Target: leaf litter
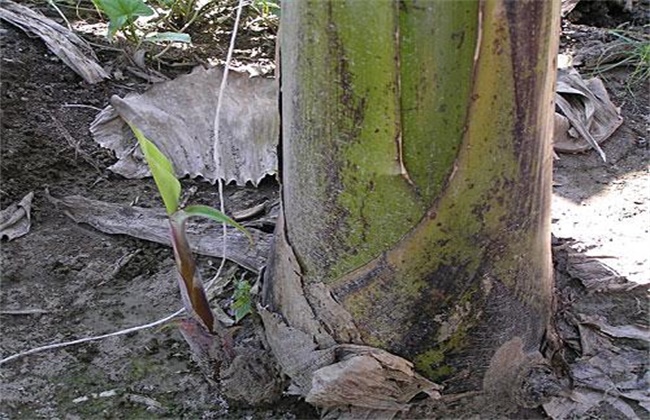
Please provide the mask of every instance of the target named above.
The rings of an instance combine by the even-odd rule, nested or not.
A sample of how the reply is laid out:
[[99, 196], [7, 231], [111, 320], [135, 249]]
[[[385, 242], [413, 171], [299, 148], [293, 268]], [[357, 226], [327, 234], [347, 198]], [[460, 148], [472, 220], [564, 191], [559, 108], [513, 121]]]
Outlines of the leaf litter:
[[594, 78], [584, 81], [578, 72], [572, 68], [558, 69], [558, 78], [555, 97], [556, 107], [560, 111], [555, 113], [555, 134], [553, 146], [556, 151], [568, 153], [574, 153], [583, 152], [592, 148], [596, 150], [605, 163], [606, 156], [599, 144], [610, 137], [623, 122], [620, 110], [611, 101], [603, 83], [599, 78]]
[[[48, 195], [48, 200], [69, 217], [77, 223], [87, 224], [102, 232], [110, 234], [122, 234], [170, 246], [169, 225], [166, 213], [163, 209], [152, 209], [104, 202], [90, 199], [80, 196], [71, 196], [58, 198]], [[258, 230], [250, 229], [255, 245], [251, 246], [249, 239], [245, 234], [235, 228], [229, 228], [227, 237], [228, 245], [226, 258], [257, 274], [265, 264], [271, 241], [271, 235]], [[221, 257], [222, 243], [221, 228], [215, 224], [203, 223], [191, 223], [188, 229], [188, 238], [193, 252], [206, 256]]]
[[34, 195], [34, 193], [30, 192], [17, 203], [13, 203], [6, 208], [0, 211], [0, 239], [7, 238], [8, 241], [26, 235], [29, 231], [31, 227], [31, 206]]
[[[140, 151], [124, 120], [134, 123], [172, 161], [177, 177], [201, 177], [213, 183], [222, 178], [227, 184], [234, 180], [237, 185], [245, 185], [248, 181], [256, 185], [266, 176], [277, 173], [277, 147], [279, 134], [278, 85], [275, 79], [255, 77], [233, 72], [224, 91], [224, 101], [220, 115], [219, 142], [214, 146], [214, 117], [217, 106], [218, 90], [224, 70], [216, 67], [209, 69], [198, 67], [192, 72], [170, 81], [157, 84], [143, 94], [130, 94], [123, 98], [112, 96], [111, 104], [98, 114], [90, 128], [96, 142], [101, 146], [113, 150], [119, 161], [108, 169], [127, 178], [142, 178], [150, 175]], [[218, 161], [214, 160], [216, 146]]]
[[564, 355], [572, 385], [569, 395], [553, 398], [543, 406], [546, 413], [554, 419], [559, 420], [600, 416], [606, 413], [609, 418], [641, 419], [650, 416], [650, 360], [648, 356], [650, 348], [650, 327], [649, 314], [650, 300], [646, 287], [629, 282], [598, 260], [587, 257], [571, 248], [570, 242], [561, 240], [554, 250], [556, 264], [557, 294], [559, 301], [558, 310], [554, 316], [560, 337], [567, 346]]
[[13, 2], [9, 0], [0, 0], [0, 18], [18, 27], [28, 33], [33, 33], [44, 41], [50, 50], [59, 57], [62, 61], [83, 78], [86, 82], [94, 84], [110, 77], [98, 63], [92, 48], [82, 39], [70, 30], [25, 6]]

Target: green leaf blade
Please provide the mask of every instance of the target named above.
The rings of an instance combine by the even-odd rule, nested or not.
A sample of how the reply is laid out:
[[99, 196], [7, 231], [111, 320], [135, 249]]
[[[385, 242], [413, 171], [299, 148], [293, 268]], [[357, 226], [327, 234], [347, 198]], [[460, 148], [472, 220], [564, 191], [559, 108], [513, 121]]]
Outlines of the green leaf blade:
[[187, 44], [191, 43], [191, 38], [189, 34], [177, 32], [161, 32], [157, 33], [152, 33], [147, 35], [144, 40], [148, 42], [170, 42], [187, 43]]
[[242, 226], [238, 223], [233, 220], [229, 217], [217, 210], [209, 206], [203, 205], [190, 205], [182, 210], [189, 216], [198, 216], [210, 219], [215, 221], [219, 223], [225, 223], [237, 229], [246, 235], [250, 242], [253, 243], [253, 239], [249, 232]]
[[154, 11], [142, 0], [93, 0], [96, 6], [109, 17], [110, 20], [121, 18], [125, 18], [126, 22], [140, 16], [150, 16], [154, 14]]
[[150, 16], [154, 14], [153, 9], [146, 5], [143, 0], [92, 0], [97, 8], [109, 18], [109, 39], [119, 30], [120, 30], [140, 16]]
[[169, 216], [178, 210], [181, 191], [181, 187], [180, 183], [176, 177], [171, 163], [163, 153], [159, 150], [155, 144], [145, 137], [143, 133], [136, 127], [129, 123], [130, 127], [134, 133], [142, 150], [155, 182], [167, 211]]

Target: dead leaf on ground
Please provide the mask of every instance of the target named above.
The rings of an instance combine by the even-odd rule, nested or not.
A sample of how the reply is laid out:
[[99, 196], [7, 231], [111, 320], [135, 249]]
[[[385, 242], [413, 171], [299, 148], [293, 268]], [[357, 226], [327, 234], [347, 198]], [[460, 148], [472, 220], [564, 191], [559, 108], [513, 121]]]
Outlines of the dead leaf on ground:
[[600, 146], [602, 142], [609, 138], [622, 123], [623, 119], [618, 108], [612, 103], [602, 81], [598, 78], [594, 78], [584, 81], [574, 68], [558, 69], [558, 79], [556, 89], [556, 106], [559, 110], [555, 115], [554, 148], [557, 152], [574, 153], [583, 152], [592, 148], [596, 150], [605, 162], [606, 157]]
[[634, 325], [629, 325], [615, 326], [611, 325], [601, 316], [591, 316], [583, 315], [581, 318], [581, 322], [586, 325], [593, 326], [603, 333], [616, 338], [624, 338], [644, 341], [650, 344], [650, 330]]
[[561, 16], [564, 17], [566, 16], [576, 7], [580, 0], [562, 0], [561, 3]]
[[26, 235], [29, 231], [31, 227], [31, 204], [34, 194], [33, 192], [30, 192], [17, 203], [13, 203], [9, 206], [0, 212], [0, 238], [7, 238], [9, 241], [16, 238]]
[[123, 98], [115, 96], [111, 99], [111, 104], [98, 114], [90, 129], [96, 142], [103, 147], [113, 150], [119, 161], [108, 169], [127, 178], [142, 178], [150, 174], [125, 120], [135, 124], [172, 162], [177, 176], [203, 177], [213, 183], [220, 178], [228, 182], [235, 181], [239, 186], [251, 182], [256, 185], [264, 176], [277, 173], [277, 148], [279, 133], [278, 87], [276, 80], [230, 72], [224, 94], [219, 125], [219, 140], [215, 167], [214, 121], [223, 70], [219, 68], [204, 69], [200, 67], [190, 73], [171, 81], [157, 84], [143, 94], [131, 94]]
[[[166, 245], [171, 246], [168, 217], [164, 209], [151, 209], [92, 200], [79, 196], [70, 196], [59, 199], [52, 197], [48, 193], [47, 198], [75, 222], [87, 224], [105, 233], [112, 234], [122, 234]], [[259, 273], [261, 268], [265, 265], [271, 242], [271, 235], [254, 229], [248, 229], [254, 241], [254, 246], [250, 245], [248, 238], [241, 232], [233, 228], [228, 228], [226, 258], [255, 273]], [[222, 257], [222, 233], [221, 226], [214, 223], [199, 223], [188, 221], [187, 235], [193, 252], [203, 255], [218, 257]]]
[[94, 84], [110, 77], [98, 63], [92, 48], [83, 40], [71, 31], [48, 18], [36, 12], [25, 6], [17, 4], [9, 0], [0, 0], [0, 18], [18, 27], [26, 32], [35, 34], [45, 42], [49, 50], [59, 57], [62, 61], [89, 83]]
[[[648, 308], [650, 301], [646, 289], [613, 274], [605, 265], [598, 269], [600, 262], [569, 249], [555, 250], [571, 269], [565, 276], [559, 276], [560, 295], [571, 296], [571, 303], [556, 313], [556, 324], [564, 326], [557, 331], [564, 343], [575, 342], [570, 347], [577, 355], [568, 361], [568, 370], [574, 386], [568, 395], [554, 398], [542, 406], [547, 414], [555, 420], [582, 418], [612, 418], [641, 419], [650, 417], [650, 362], [648, 355], [650, 336], [648, 325]], [[576, 332], [579, 337], [579, 345], [575, 345]]]

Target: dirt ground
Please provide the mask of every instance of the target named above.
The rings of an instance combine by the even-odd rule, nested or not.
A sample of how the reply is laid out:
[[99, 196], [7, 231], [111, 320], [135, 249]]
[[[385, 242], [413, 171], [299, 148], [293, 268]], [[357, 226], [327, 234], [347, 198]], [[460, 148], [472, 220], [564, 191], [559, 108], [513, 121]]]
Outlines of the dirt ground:
[[[33, 190], [35, 194], [32, 210], [32, 226], [30, 234], [10, 242], [2, 241], [2, 285], [1, 289], [2, 357], [40, 345], [107, 333], [157, 320], [177, 310], [181, 304], [174, 274], [175, 267], [171, 248], [123, 236], [108, 236], [87, 226], [77, 225], [47, 201], [44, 192], [46, 187], [55, 198], [74, 194], [115, 203], [136, 203], [142, 207], [161, 207], [152, 180], [127, 180], [105, 169], [116, 160], [110, 153], [98, 147], [90, 137], [89, 126], [100, 109], [107, 105], [110, 96], [145, 90], [149, 84], [126, 73], [123, 80], [87, 85], [39, 41], [2, 21], [0, 32], [2, 47], [2, 167], [1, 200], [2, 208]], [[289, 398], [269, 408], [232, 407], [205, 381], [178, 329], [172, 325], [27, 357], [2, 367], [0, 419], [74, 418], [312, 418], [318, 415], [309, 405]], [[258, 189], [227, 189], [226, 207], [228, 213], [244, 209], [264, 198], [277, 198], [277, 184], [270, 179]], [[218, 206], [216, 186], [185, 180], [184, 186], [199, 188], [191, 202]], [[99, 60], [115, 71], [124, 66], [120, 51], [98, 49]], [[198, 258], [206, 279], [216, 274], [218, 259]], [[244, 273], [227, 264], [225, 272], [238, 277]], [[15, 311], [37, 310], [37, 314], [15, 315]], [[168, 67], [166, 73], [172, 77], [180, 70]]]
[[[649, 234], [650, 224], [649, 202], [650, 192], [649, 150], [647, 141], [650, 133], [650, 106], [647, 80], [643, 83], [631, 84], [630, 75], [633, 69], [620, 67], [606, 73], [588, 72], [582, 76], [586, 79], [592, 75], [603, 80], [614, 104], [621, 107], [624, 123], [612, 136], [601, 145], [607, 157], [606, 163], [593, 151], [577, 155], [560, 154], [554, 168], [554, 192], [552, 208], [553, 216], [552, 223], [553, 233], [559, 237], [572, 237], [580, 242], [580, 248], [588, 255], [600, 257], [608, 265], [630, 280], [639, 283], [650, 283], [650, 238]], [[604, 38], [603, 31], [582, 25], [576, 25], [566, 22], [564, 26], [564, 51], [569, 53], [591, 42], [598, 42]]]
[[[91, 121], [112, 95], [145, 90], [148, 84], [131, 77], [88, 86], [41, 43], [2, 21], [0, 29], [2, 48], [2, 133], [0, 203], [3, 209], [33, 190], [32, 227], [28, 235], [2, 244], [0, 318], [2, 330], [1, 357], [37, 346], [109, 332], [156, 320], [178, 309], [179, 301], [171, 248], [124, 236], [110, 236], [74, 222], [47, 201], [44, 190], [57, 197], [76, 194], [115, 203], [136, 203], [144, 207], [160, 207], [152, 180], [127, 180], [106, 170], [115, 157], [95, 144], [87, 131]], [[289, 398], [271, 407], [252, 409], [230, 405], [207, 383], [191, 358], [186, 344], [175, 327], [164, 327], [25, 357], [2, 366], [0, 419], [66, 418], [315, 418], [318, 414], [303, 402]], [[609, 162], [603, 163], [594, 151], [576, 155], [561, 155], [554, 168], [553, 231], [557, 237], [572, 237], [591, 255], [596, 255], [628, 279], [642, 283], [650, 282], [650, 263], [648, 259], [649, 200], [648, 137], [650, 127], [647, 84], [630, 88], [629, 77], [634, 68], [620, 67], [601, 76], [616, 105], [621, 106], [625, 122], [603, 146]], [[277, 184], [268, 179], [259, 190], [228, 188], [225, 208], [231, 213], [258, 202], [260, 194], [277, 197]], [[600, 29], [565, 24], [564, 47], [602, 36]], [[192, 181], [183, 181], [199, 189], [193, 201], [217, 206], [216, 187]], [[219, 259], [199, 258], [206, 278], [214, 274]], [[100, 61], [114, 65], [120, 52], [99, 50]], [[231, 275], [242, 274], [232, 266]]]

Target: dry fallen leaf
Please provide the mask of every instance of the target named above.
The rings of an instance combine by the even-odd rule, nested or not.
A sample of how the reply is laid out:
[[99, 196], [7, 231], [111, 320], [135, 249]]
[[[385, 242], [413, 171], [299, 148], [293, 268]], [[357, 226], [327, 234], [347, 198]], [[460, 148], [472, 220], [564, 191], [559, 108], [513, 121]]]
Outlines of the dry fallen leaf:
[[558, 69], [558, 78], [555, 97], [556, 105], [559, 110], [556, 114], [555, 121], [554, 149], [559, 152], [573, 153], [582, 152], [593, 147], [605, 162], [606, 158], [599, 144], [610, 137], [623, 121], [620, 110], [613, 105], [601, 80], [595, 77], [585, 82], [574, 68]]
[[219, 125], [219, 142], [216, 146], [218, 159], [215, 164], [214, 123], [219, 85], [223, 74], [220, 68], [204, 69], [200, 67], [188, 74], [171, 81], [157, 84], [143, 94], [131, 94], [123, 98], [115, 96], [111, 99], [111, 105], [98, 114], [90, 129], [97, 143], [114, 151], [119, 161], [108, 169], [127, 178], [140, 178], [148, 176], [148, 170], [142, 159], [141, 154], [125, 123], [125, 119], [137, 126], [172, 162], [177, 176], [202, 177], [213, 183], [219, 178], [242, 185], [251, 182], [256, 185], [264, 176], [275, 174], [277, 169], [277, 148], [279, 133], [278, 86], [276, 80], [231, 72], [225, 90]]
[[29, 231], [31, 226], [31, 204], [34, 194], [33, 192], [30, 192], [17, 203], [13, 203], [9, 206], [0, 212], [0, 238], [6, 238], [10, 240], [26, 235]]
[[110, 77], [98, 63], [92, 48], [82, 39], [68, 29], [41, 14], [34, 11], [27, 7], [8, 0], [0, 0], [0, 18], [20, 28], [27, 33], [32, 33], [41, 38], [50, 50], [55, 54], [67, 65], [89, 83], [97, 83]]

